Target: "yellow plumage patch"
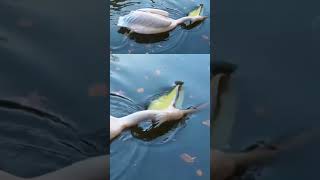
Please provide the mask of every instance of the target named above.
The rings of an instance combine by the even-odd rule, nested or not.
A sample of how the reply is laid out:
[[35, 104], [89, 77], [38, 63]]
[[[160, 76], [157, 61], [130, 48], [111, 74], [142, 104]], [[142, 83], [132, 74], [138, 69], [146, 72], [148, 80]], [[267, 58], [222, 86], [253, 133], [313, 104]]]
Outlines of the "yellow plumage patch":
[[179, 88], [179, 86], [174, 86], [176, 87], [167, 94], [162, 96], [155, 100], [151, 102], [148, 108], [150, 110], [163, 110], [168, 108], [175, 99], [177, 95]]
[[149, 106], [148, 109], [153, 110], [161, 110], [166, 109], [171, 106], [174, 101], [175, 103], [176, 108], [181, 108], [184, 98], [184, 94], [183, 87], [180, 85], [176, 85], [170, 92], [152, 101]]
[[188, 16], [198, 16], [202, 14], [203, 8], [203, 4], [200, 4], [200, 5], [188, 14]]

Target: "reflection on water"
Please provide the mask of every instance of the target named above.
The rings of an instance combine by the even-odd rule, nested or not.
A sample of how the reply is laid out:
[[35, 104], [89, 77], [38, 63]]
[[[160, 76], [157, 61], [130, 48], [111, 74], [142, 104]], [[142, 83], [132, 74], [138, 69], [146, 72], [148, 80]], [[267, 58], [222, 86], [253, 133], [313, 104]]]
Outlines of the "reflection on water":
[[[201, 123], [209, 118], [209, 109], [205, 109], [182, 122], [172, 125], [168, 124], [155, 129], [150, 129], [147, 133], [138, 127], [145, 128], [150, 128], [150, 123], [146, 122], [131, 130], [125, 132], [118, 138], [113, 141], [111, 145], [111, 180], [146, 179], [181, 179], [192, 180], [196, 178], [205, 179], [209, 179], [209, 165], [210, 159], [209, 148], [210, 143], [209, 138], [210, 132], [208, 127]], [[110, 108], [111, 115], [119, 117], [144, 109], [151, 100], [159, 96], [170, 89], [176, 80], [184, 80], [185, 95], [184, 108], [200, 103], [209, 101], [209, 55], [113, 55], [111, 59], [110, 76], [111, 85], [110, 90], [115, 95], [111, 95]], [[179, 156], [184, 153], [187, 153], [198, 158], [193, 164], [189, 165]], [[202, 177], [197, 177], [197, 170], [203, 172]]]
[[155, 43], [159, 42], [164, 41], [169, 37], [169, 32], [162, 33], [155, 35], [142, 35], [144, 34], [130, 33], [129, 35], [130, 30], [129, 30], [125, 28], [120, 28], [118, 32], [125, 35], [131, 39], [138, 43], [146, 44], [151, 43]]
[[[203, 22], [193, 26], [179, 26], [170, 32], [154, 35], [144, 35], [133, 33], [129, 33], [127, 30], [117, 27], [117, 22], [119, 17], [127, 14], [131, 11], [141, 8], [155, 8], [164, 10], [169, 12], [171, 18], [176, 19], [185, 16], [198, 5], [202, 3], [204, 4], [204, 15], [210, 16], [210, 0], [200, 1], [201, 0], [192, 1], [188, 0], [178, 1], [169, 0], [161, 1], [154, 1], [144, 0], [140, 1], [130, 0], [111, 0], [110, 9], [110, 29], [111, 37], [110, 41], [111, 47], [111, 51], [114, 53], [171, 53], [209, 53], [210, 25], [209, 26], [210, 19], [208, 18]], [[193, 44], [197, 44], [197, 46], [192, 46]]]

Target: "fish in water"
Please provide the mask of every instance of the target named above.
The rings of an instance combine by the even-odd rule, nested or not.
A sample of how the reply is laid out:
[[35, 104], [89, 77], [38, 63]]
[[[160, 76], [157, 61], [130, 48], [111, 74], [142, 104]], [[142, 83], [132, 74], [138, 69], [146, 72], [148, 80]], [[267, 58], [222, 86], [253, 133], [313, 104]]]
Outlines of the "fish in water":
[[120, 118], [110, 116], [110, 140], [112, 140], [121, 134], [121, 132], [140, 123], [141, 122], [147, 120], [152, 120], [158, 126], [165, 122], [175, 121], [183, 119], [186, 116], [199, 110], [198, 106], [187, 109], [178, 109], [179, 105], [181, 102], [182, 88], [183, 82], [177, 81], [175, 88], [171, 92], [166, 95], [159, 98], [155, 101], [151, 102], [147, 110], [139, 111]]
[[117, 24], [119, 27], [126, 28], [130, 30], [130, 34], [132, 32], [140, 34], [157, 34], [167, 32], [172, 30], [178, 26], [179, 25], [189, 21], [192, 23], [198, 22], [202, 21], [208, 17], [204, 16], [198, 15], [193, 15], [198, 12], [195, 12], [190, 15], [177, 19], [173, 19], [169, 17], [169, 13], [166, 11], [158, 9], [150, 8], [141, 8], [143, 9], [139, 9], [132, 11], [128, 14], [124, 16], [120, 16]]

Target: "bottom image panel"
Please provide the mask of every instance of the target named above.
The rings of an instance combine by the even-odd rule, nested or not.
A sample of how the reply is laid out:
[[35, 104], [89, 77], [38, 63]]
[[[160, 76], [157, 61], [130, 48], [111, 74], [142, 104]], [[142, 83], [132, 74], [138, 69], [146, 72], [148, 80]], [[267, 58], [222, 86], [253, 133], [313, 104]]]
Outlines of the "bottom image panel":
[[210, 180], [210, 54], [164, 54], [160, 55], [138, 54], [134, 55], [112, 54], [110, 60], [110, 143], [110, 180], [165, 180], [172, 180], [181, 179], [186, 180], [203, 179]]

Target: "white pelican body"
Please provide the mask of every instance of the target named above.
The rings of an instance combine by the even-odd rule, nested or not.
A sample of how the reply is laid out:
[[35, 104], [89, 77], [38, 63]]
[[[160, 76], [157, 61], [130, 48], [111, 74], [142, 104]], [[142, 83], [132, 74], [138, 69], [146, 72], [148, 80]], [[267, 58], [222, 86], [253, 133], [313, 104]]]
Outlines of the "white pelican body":
[[173, 29], [180, 24], [181, 24], [187, 21], [195, 22], [204, 20], [207, 17], [203, 16], [187, 16], [176, 20], [169, 17], [169, 13], [163, 10], [158, 9], [146, 8], [142, 8], [144, 9], [140, 9], [132, 11], [128, 14], [124, 16], [119, 17], [118, 24], [116, 24], [120, 27], [123, 27], [128, 29], [132, 32], [138, 33], [141, 34], [155, 34], [167, 32]]
[[110, 116], [110, 141], [119, 135], [126, 129], [136, 125], [143, 121], [147, 120], [151, 120], [157, 124], [156, 126], [158, 126], [165, 122], [172, 121], [180, 120], [187, 115], [196, 111], [200, 109], [196, 108], [192, 108], [183, 110], [184, 109], [176, 109], [176, 105], [181, 102], [181, 98], [183, 97], [182, 83], [176, 86], [171, 92], [168, 96], [164, 96], [163, 102], [159, 103], [169, 103], [164, 109], [150, 109], [136, 112], [120, 118]]
[[136, 125], [145, 120], [151, 119], [152, 120], [158, 123], [158, 125], [162, 124], [164, 122], [178, 120], [182, 119], [185, 116], [196, 111], [196, 109], [189, 109], [183, 110], [177, 109], [173, 107], [171, 107], [165, 110], [149, 110], [139, 111], [137, 112], [121, 118], [117, 118], [112, 116], [110, 116], [110, 141], [119, 135], [126, 129]]

